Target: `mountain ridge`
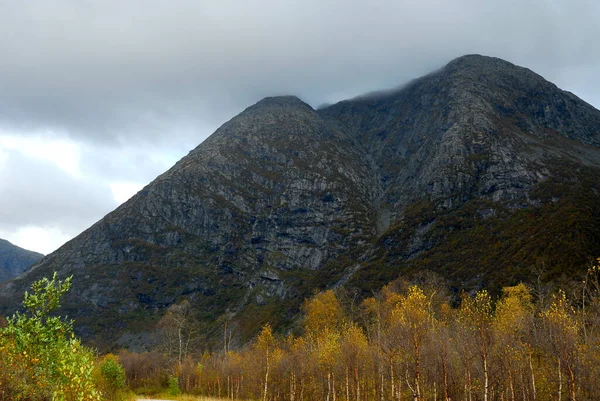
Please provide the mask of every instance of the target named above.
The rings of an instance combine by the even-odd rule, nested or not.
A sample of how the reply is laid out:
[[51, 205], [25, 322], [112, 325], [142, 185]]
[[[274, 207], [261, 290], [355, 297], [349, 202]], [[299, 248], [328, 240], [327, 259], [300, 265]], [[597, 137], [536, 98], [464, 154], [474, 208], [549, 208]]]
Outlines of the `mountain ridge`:
[[0, 282], [4, 282], [18, 276], [25, 271], [32, 265], [44, 257], [44, 255], [36, 252], [27, 250], [17, 246], [4, 239], [0, 239]]

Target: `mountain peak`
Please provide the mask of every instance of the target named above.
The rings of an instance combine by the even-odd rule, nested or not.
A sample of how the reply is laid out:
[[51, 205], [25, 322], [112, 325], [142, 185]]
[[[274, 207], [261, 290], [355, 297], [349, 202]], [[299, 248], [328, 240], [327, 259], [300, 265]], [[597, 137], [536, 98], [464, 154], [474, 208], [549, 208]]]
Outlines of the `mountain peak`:
[[506, 69], [520, 71], [520, 72], [527, 71], [531, 71], [526, 68], [518, 66], [501, 58], [476, 54], [468, 54], [455, 58], [445, 65], [445, 69], [455, 69], [474, 68], [482, 70], [487, 70], [494, 69], [492, 70]]
[[514, 83], [517, 88], [530, 85], [542, 85], [555, 88], [555, 86], [536, 73], [527, 68], [518, 66], [500, 58], [487, 56], [476, 54], [469, 54], [457, 58], [449, 62], [440, 72], [444, 76], [469, 78], [471, 80], [482, 80], [486, 83], [495, 84], [499, 83], [512, 85], [511, 81], [515, 81]]
[[[350, 100], [316, 111], [295, 96], [266, 97], [226, 123], [198, 147], [140, 193], [15, 280], [0, 286], [0, 311], [14, 311], [14, 298], [35, 280], [57, 271], [63, 278], [72, 274], [74, 291], [65, 297], [64, 312], [78, 321], [76, 329], [98, 345], [123, 344], [119, 337], [146, 330], [172, 305], [187, 299], [206, 328], [207, 342], [229, 322], [240, 342], [255, 335], [267, 315], [278, 329], [289, 328], [301, 304], [313, 289], [341, 285], [368, 295], [391, 280], [411, 272], [431, 271], [444, 275], [456, 288], [469, 290], [489, 283], [491, 289], [533, 278], [529, 267], [537, 265], [540, 255], [563, 272], [575, 274], [600, 247], [599, 225], [594, 217], [600, 215], [600, 112], [526, 69], [493, 57], [469, 55], [452, 60], [446, 67], [393, 91]], [[578, 236], [566, 235], [576, 225]]]
[[489, 56], [474, 53], [472, 54], [467, 54], [457, 57], [449, 62], [448, 61], [448, 65], [452, 64], [469, 63], [473, 63], [471, 64], [477, 63], [481, 64], [482, 63], [503, 63], [509, 65], [514, 65], [507, 61], [497, 57]]
[[313, 111], [312, 107], [300, 99], [296, 96], [292, 95], [287, 95], [283, 96], [278, 96], [266, 97], [256, 103], [253, 107], [298, 107], [307, 108]]

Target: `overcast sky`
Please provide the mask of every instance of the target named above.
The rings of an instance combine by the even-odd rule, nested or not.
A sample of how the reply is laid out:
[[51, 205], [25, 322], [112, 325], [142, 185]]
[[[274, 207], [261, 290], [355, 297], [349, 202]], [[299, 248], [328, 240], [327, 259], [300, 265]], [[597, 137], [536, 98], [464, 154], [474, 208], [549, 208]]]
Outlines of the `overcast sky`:
[[370, 91], [394, 87], [440, 67], [454, 58], [470, 52], [496, 56], [529, 68], [600, 109], [600, 3], [596, 0], [313, 0], [294, 1], [278, 0], [71, 0], [0, 0], [0, 237], [23, 247], [47, 254], [108, 213], [209, 136], [219, 125], [267, 95], [295, 94], [315, 107]]

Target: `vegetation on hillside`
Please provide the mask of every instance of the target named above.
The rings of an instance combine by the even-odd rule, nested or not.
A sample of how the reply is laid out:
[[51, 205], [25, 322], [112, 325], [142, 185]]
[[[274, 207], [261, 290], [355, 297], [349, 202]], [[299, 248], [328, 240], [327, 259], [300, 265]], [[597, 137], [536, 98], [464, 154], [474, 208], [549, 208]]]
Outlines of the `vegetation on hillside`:
[[424, 271], [434, 271], [448, 280], [454, 288], [468, 290], [486, 288], [494, 296], [501, 295], [502, 287], [519, 283], [552, 282], [558, 286], [569, 287], [569, 281], [583, 279], [590, 256], [595, 254], [600, 247], [600, 198], [600, 177], [594, 169], [579, 168], [578, 177], [571, 171], [576, 171], [575, 167], [569, 166], [555, 172], [555, 176], [536, 186], [529, 197], [537, 206], [517, 208], [505, 207], [502, 203], [478, 199], [471, 200], [456, 208], [441, 211], [435, 204], [423, 201], [412, 204], [392, 227], [378, 239], [380, 246], [367, 260], [359, 260], [362, 266], [351, 278], [347, 286], [357, 288], [367, 296], [401, 275], [408, 275]]

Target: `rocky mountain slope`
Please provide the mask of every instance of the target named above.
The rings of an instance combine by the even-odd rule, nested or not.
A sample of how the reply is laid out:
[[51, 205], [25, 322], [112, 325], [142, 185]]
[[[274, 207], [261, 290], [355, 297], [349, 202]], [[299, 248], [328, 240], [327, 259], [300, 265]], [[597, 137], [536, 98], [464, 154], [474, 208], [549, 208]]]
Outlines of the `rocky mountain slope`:
[[342, 285], [367, 294], [399, 276], [427, 269], [444, 275], [454, 288], [498, 287], [539, 276], [548, 281], [576, 276], [600, 247], [600, 112], [568, 92], [564, 92], [531, 71], [494, 58], [473, 55], [458, 58], [441, 69], [394, 91], [368, 95], [316, 110], [294, 97], [266, 98], [223, 125], [214, 134], [138, 194], [17, 279], [0, 286], [0, 301], [6, 310], [14, 309], [15, 300], [33, 280], [57, 270], [61, 276], [74, 275], [73, 286], [64, 310], [77, 321], [77, 331], [99, 346], [133, 344], [138, 332], [149, 329], [171, 304], [189, 300], [207, 337], [221, 332], [225, 322], [235, 329], [235, 337], [243, 341], [268, 320], [283, 328], [290, 324], [313, 289]]
[[43, 258], [43, 255], [32, 251], [29, 251], [14, 245], [8, 241], [0, 239], [0, 282], [6, 281], [18, 276], [36, 262]]

